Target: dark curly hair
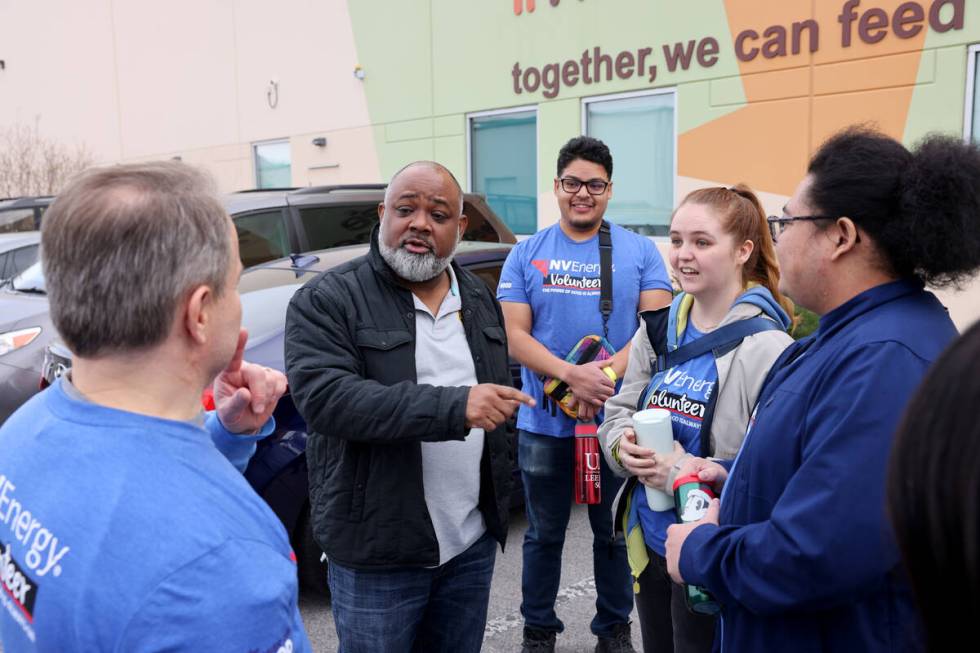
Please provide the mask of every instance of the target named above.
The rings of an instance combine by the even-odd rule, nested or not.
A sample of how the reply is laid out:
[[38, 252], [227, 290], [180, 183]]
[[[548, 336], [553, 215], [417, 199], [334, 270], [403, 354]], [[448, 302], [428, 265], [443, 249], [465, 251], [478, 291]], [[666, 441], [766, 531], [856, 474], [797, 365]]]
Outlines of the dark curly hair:
[[602, 166], [605, 170], [609, 179], [612, 179], [613, 165], [612, 157], [608, 147], [601, 140], [587, 136], [581, 136], [570, 139], [560, 150], [557, 163], [557, 176], [561, 176], [565, 168], [573, 161], [577, 159], [582, 159]]
[[980, 149], [954, 137], [936, 134], [928, 135], [910, 151], [897, 141], [869, 127], [855, 126], [838, 133], [823, 144], [810, 162], [807, 172], [813, 176], [808, 198], [823, 215], [849, 217], [874, 240], [889, 271], [899, 277], [916, 276], [934, 286], [956, 285], [966, 280], [980, 265]]
[[980, 357], [980, 324], [976, 324], [946, 350], [934, 364], [905, 409], [903, 419], [896, 433], [889, 461], [887, 485], [888, 511], [925, 625], [929, 651], [939, 651], [951, 645], [960, 645], [976, 628], [970, 617], [980, 614], [980, 477], [976, 470], [980, 454], [980, 424], [971, 408], [980, 404], [980, 375], [976, 375], [976, 364]]

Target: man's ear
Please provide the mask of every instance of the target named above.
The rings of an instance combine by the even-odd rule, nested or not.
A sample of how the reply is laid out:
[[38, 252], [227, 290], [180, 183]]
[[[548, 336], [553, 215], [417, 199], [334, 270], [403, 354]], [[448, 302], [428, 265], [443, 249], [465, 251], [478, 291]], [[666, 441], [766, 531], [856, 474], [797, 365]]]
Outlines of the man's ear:
[[384, 215], [385, 206], [384, 202], [380, 202], [378, 205], [377, 209], [379, 220], [379, 221], [383, 219]]
[[205, 344], [207, 340], [207, 329], [211, 317], [210, 312], [214, 302], [214, 292], [208, 285], [201, 285], [196, 287], [187, 295], [183, 305], [184, 311], [184, 327], [189, 337], [197, 344]]
[[826, 233], [833, 243], [833, 251], [831, 255], [831, 260], [835, 260], [854, 249], [856, 245], [860, 240], [857, 227], [853, 220], [848, 217], [842, 217], [837, 219], [833, 226], [828, 229]]
[[462, 240], [468, 226], [468, 216], [464, 213], [460, 214], [459, 227], [459, 239]]

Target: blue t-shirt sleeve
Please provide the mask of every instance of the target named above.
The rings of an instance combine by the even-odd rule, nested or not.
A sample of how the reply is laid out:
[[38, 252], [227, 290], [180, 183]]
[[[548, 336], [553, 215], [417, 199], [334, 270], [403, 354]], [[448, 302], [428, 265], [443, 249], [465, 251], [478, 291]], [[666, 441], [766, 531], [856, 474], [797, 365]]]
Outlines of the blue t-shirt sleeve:
[[295, 563], [265, 543], [245, 540], [229, 540], [222, 545], [182, 567], [163, 580], [146, 598], [130, 620], [115, 647], [115, 651], [139, 653], [162, 651], [283, 651], [304, 652], [312, 651], [298, 609], [298, 592]]
[[656, 246], [648, 239], [644, 238], [643, 249], [643, 258], [644, 264], [641, 272], [640, 291], [655, 290], [663, 290], [672, 291], [672, 287], [670, 281], [663, 258], [660, 254]]
[[525, 267], [524, 260], [524, 248], [519, 245], [512, 249], [508, 255], [502, 270], [497, 290], [497, 299], [502, 302], [531, 303], [526, 291], [524, 273]]
[[215, 411], [208, 411], [204, 427], [210, 435], [215, 446], [240, 472], [244, 471], [256, 450], [256, 443], [271, 434], [275, 428], [275, 420], [271, 417], [257, 434], [249, 435], [232, 433], [224, 428]]

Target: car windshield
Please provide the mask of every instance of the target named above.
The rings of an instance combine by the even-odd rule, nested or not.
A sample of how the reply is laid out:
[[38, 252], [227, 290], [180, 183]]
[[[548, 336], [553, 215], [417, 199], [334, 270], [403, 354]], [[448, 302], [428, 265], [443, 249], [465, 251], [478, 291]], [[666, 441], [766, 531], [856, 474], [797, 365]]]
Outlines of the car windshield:
[[37, 229], [34, 212], [33, 208], [19, 208], [17, 209], [0, 209], [0, 233], [28, 231]]
[[12, 280], [11, 284], [13, 289], [22, 292], [46, 294], [46, 290], [41, 261], [39, 260], [26, 269]]

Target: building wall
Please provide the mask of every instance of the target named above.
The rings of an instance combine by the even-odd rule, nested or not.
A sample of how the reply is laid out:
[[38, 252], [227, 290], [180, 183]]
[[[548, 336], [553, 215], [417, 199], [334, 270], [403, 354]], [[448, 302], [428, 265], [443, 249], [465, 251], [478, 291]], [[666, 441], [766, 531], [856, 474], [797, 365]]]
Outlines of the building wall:
[[[695, 187], [744, 181], [760, 191], [768, 210], [777, 213], [804, 173], [807, 160], [823, 139], [845, 125], [868, 121], [909, 145], [929, 131], [963, 132], [968, 46], [980, 40], [980, 6], [964, 0], [917, 0], [924, 20], [895, 28], [896, 10], [916, 11], [900, 0], [783, 0], [708, 0], [681, 4], [668, 0], [536, 0], [284, 0], [275, 4], [250, 0], [176, 0], [163, 4], [146, 0], [0, 0], [0, 98], [0, 124], [38, 121], [42, 133], [67, 143], [85, 142], [103, 162], [175, 157], [210, 168], [225, 191], [254, 186], [252, 143], [288, 138], [292, 154], [292, 180], [295, 185], [380, 181], [411, 159], [441, 160], [462, 180], [467, 178], [467, 114], [524, 105], [537, 107], [538, 227], [558, 220], [552, 189], [556, 152], [567, 139], [582, 132], [582, 98], [650, 89], [675, 89], [677, 122], [674, 203]], [[542, 76], [596, 53], [611, 57], [609, 77], [527, 88], [513, 70], [536, 68]], [[980, 284], [944, 297], [960, 327], [980, 318]], [[676, 47], [693, 52], [689, 64], [671, 67], [666, 54]], [[761, 49], [752, 60], [736, 56], [738, 44]], [[854, 19], [841, 19], [845, 8], [854, 8]], [[312, 145], [315, 137], [326, 137], [326, 148]], [[888, 28], [873, 28], [883, 15]]]

